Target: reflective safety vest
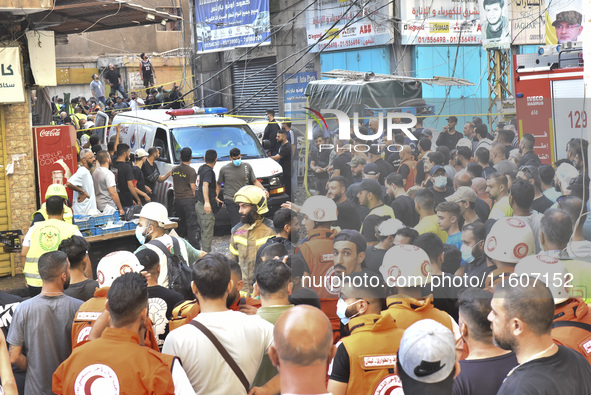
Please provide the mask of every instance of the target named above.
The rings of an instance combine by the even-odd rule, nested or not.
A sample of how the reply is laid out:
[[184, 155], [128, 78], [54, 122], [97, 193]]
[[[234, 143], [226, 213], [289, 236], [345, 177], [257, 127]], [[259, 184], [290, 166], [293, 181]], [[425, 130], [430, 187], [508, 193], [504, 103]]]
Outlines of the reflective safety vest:
[[308, 240], [300, 246], [295, 249], [295, 254], [301, 256], [306, 263], [309, 270], [310, 278], [302, 278], [303, 287], [314, 289], [318, 294], [320, 298], [338, 298], [339, 291], [332, 289], [330, 280], [332, 276], [339, 276], [344, 273], [337, 272], [334, 268], [333, 240], [337, 232], [333, 230], [325, 228], [317, 228], [308, 232]]
[[[79, 309], [74, 318], [72, 328], [72, 347], [75, 348], [77, 344], [88, 340], [89, 335], [95, 322], [105, 309], [109, 287], [104, 287], [96, 289], [93, 297], [82, 304]], [[143, 345], [156, 351], [159, 352], [158, 344], [154, 333], [152, 321], [148, 318], [148, 324], [146, 328], [146, 332]]]
[[430, 295], [420, 300], [415, 299], [411, 297], [397, 294], [387, 298], [387, 310], [382, 311], [381, 315], [391, 315], [399, 328], [405, 329], [417, 321], [425, 319], [431, 319], [442, 324], [453, 332], [452, 317], [447, 313], [438, 309], [433, 306], [433, 295]]
[[591, 313], [588, 306], [583, 299], [577, 298], [572, 298], [556, 306], [553, 324], [551, 334], [554, 341], [557, 344], [566, 346], [580, 353], [591, 363]]
[[[63, 220], [68, 223], [71, 224], [73, 223], [73, 213], [71, 208], [64, 204], [63, 208], [64, 206]], [[32, 216], [32, 221], [38, 212], [42, 215], [45, 220], [47, 220], [48, 216], [46, 208], [46, 203], [43, 203], [40, 209], [35, 212]]]
[[57, 250], [62, 240], [72, 237], [77, 228], [76, 226], [57, 219], [48, 219], [48, 220], [34, 224], [31, 234], [31, 243], [26, 257], [24, 271], [26, 282], [29, 286], [42, 287], [42, 281], [38, 269], [38, 261], [41, 256], [47, 252], [53, 251]]
[[391, 315], [370, 314], [350, 319], [348, 324], [351, 331], [351, 335], [341, 340], [349, 356], [350, 366], [349, 380], [346, 394], [384, 394], [397, 393], [396, 389], [401, 389], [402, 385], [399, 377], [394, 373], [400, 341], [405, 330], [399, 328]]

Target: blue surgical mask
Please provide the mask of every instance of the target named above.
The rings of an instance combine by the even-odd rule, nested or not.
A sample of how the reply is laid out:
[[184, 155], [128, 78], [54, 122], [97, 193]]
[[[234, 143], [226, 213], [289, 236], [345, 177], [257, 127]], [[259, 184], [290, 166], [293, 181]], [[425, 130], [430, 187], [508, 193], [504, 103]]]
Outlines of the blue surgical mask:
[[353, 318], [359, 314], [359, 313], [356, 314], [350, 317], [346, 317], [346, 311], [348, 307], [361, 301], [362, 300], [358, 300], [348, 305], [347, 304], [343, 299], [339, 299], [337, 303], [337, 308], [336, 313], [337, 315], [340, 319], [343, 324], [343, 325], [347, 325], [351, 318]]
[[475, 259], [472, 253], [473, 249], [474, 248], [466, 245], [467, 244], [462, 244], [460, 251], [461, 251], [461, 255], [462, 261], [464, 261], [467, 263], [471, 263]]
[[436, 176], [438, 177], [434, 177], [433, 183], [435, 187], [442, 188], [444, 188], [447, 184], [447, 177], [445, 176]]
[[144, 233], [145, 233], [147, 227], [143, 227], [139, 226], [135, 228], [135, 235], [137, 239], [141, 245], [144, 245], [146, 237]]
[[237, 160], [232, 160], [232, 162], [236, 167], [237, 165], [237, 167], [241, 165], [241, 159], [235, 159]]

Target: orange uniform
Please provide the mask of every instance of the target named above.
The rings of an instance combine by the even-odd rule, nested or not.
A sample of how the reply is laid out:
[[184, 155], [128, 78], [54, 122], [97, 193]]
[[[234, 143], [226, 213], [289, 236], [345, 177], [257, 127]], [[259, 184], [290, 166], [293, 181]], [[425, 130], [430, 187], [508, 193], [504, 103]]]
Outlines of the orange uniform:
[[140, 346], [140, 339], [138, 334], [125, 329], [111, 328], [106, 328], [99, 339], [83, 344], [74, 349], [70, 357], [59, 366], [53, 376], [52, 389], [56, 394], [73, 395], [81, 393], [99, 393], [102, 389], [110, 389], [109, 393], [127, 394], [131, 395], [150, 394], [159, 395], [174, 394], [175, 390], [171, 370], [174, 357]]
[[[94, 297], [83, 303], [74, 318], [72, 329], [72, 345], [73, 349], [80, 342], [87, 340], [94, 323], [103, 312], [105, 309], [109, 287], [103, 287], [97, 289], [94, 294]], [[157, 341], [154, 334], [152, 322], [148, 317], [149, 323], [144, 341], [144, 345], [159, 352]]]
[[348, 324], [351, 329], [351, 335], [342, 339], [342, 345], [345, 349], [349, 358], [349, 380], [346, 394], [384, 394], [394, 392], [402, 387], [399, 377], [394, 374], [398, 349], [404, 330], [397, 327], [396, 323], [390, 315], [369, 314], [351, 319]]
[[388, 314], [392, 316], [396, 322], [396, 325], [400, 328], [405, 329], [417, 321], [425, 319], [431, 319], [442, 324], [453, 332], [453, 328], [452, 319], [450, 315], [443, 311], [438, 309], [433, 306], [433, 296], [429, 295], [423, 299], [419, 300], [403, 295], [394, 295], [387, 298], [387, 310], [382, 311], [382, 315]]
[[591, 314], [588, 306], [583, 299], [577, 298], [571, 298], [556, 307], [552, 331], [551, 334], [554, 341], [557, 344], [566, 346], [580, 353], [591, 363]]

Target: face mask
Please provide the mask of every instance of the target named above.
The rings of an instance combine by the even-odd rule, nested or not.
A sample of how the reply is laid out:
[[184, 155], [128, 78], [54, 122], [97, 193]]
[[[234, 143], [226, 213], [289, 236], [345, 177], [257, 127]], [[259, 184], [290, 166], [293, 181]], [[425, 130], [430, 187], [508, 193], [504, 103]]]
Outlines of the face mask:
[[142, 245], [144, 244], [146, 240], [146, 235], [145, 237], [144, 233], [147, 227], [143, 227], [139, 226], [135, 228], [135, 235], [140, 244]]
[[241, 159], [236, 159], [238, 160], [232, 160], [232, 162], [234, 165], [238, 167], [238, 165], [239, 167], [241, 163]]
[[267, 114], [265, 117], [266, 120], [269, 120], [269, 116]]
[[359, 312], [354, 315], [350, 317], [346, 317], [346, 311], [348, 307], [361, 301], [362, 300], [358, 300], [348, 305], [347, 304], [343, 299], [339, 299], [337, 303], [337, 309], [336, 313], [337, 315], [340, 319], [343, 324], [343, 325], [347, 325], [350, 320], [359, 314]]
[[462, 260], [468, 263], [471, 263], [475, 259], [472, 253], [473, 247], [467, 246], [466, 244], [462, 244], [460, 251], [461, 251], [461, 256]]
[[447, 177], [445, 176], [438, 176], [434, 178], [433, 183], [435, 187], [442, 188], [446, 186], [447, 182]]

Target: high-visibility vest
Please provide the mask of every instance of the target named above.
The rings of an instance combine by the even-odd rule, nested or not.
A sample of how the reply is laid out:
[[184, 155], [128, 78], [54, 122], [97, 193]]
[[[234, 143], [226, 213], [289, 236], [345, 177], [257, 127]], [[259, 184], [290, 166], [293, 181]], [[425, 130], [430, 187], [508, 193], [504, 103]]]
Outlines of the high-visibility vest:
[[[71, 224], [73, 223], [73, 213], [71, 208], [64, 204], [63, 208], [64, 206], [63, 220], [68, 223]], [[35, 214], [40, 213], [46, 221], [49, 217], [46, 209], [46, 203], [43, 203], [40, 209], [35, 212], [32, 216], [32, 220], [34, 219], [35, 215]]]
[[76, 226], [57, 219], [48, 219], [46, 221], [35, 223], [32, 230], [31, 237], [31, 243], [26, 257], [24, 271], [26, 282], [29, 286], [42, 287], [42, 281], [38, 269], [38, 261], [41, 256], [47, 252], [53, 251], [57, 250], [62, 240], [72, 237], [77, 228]]

